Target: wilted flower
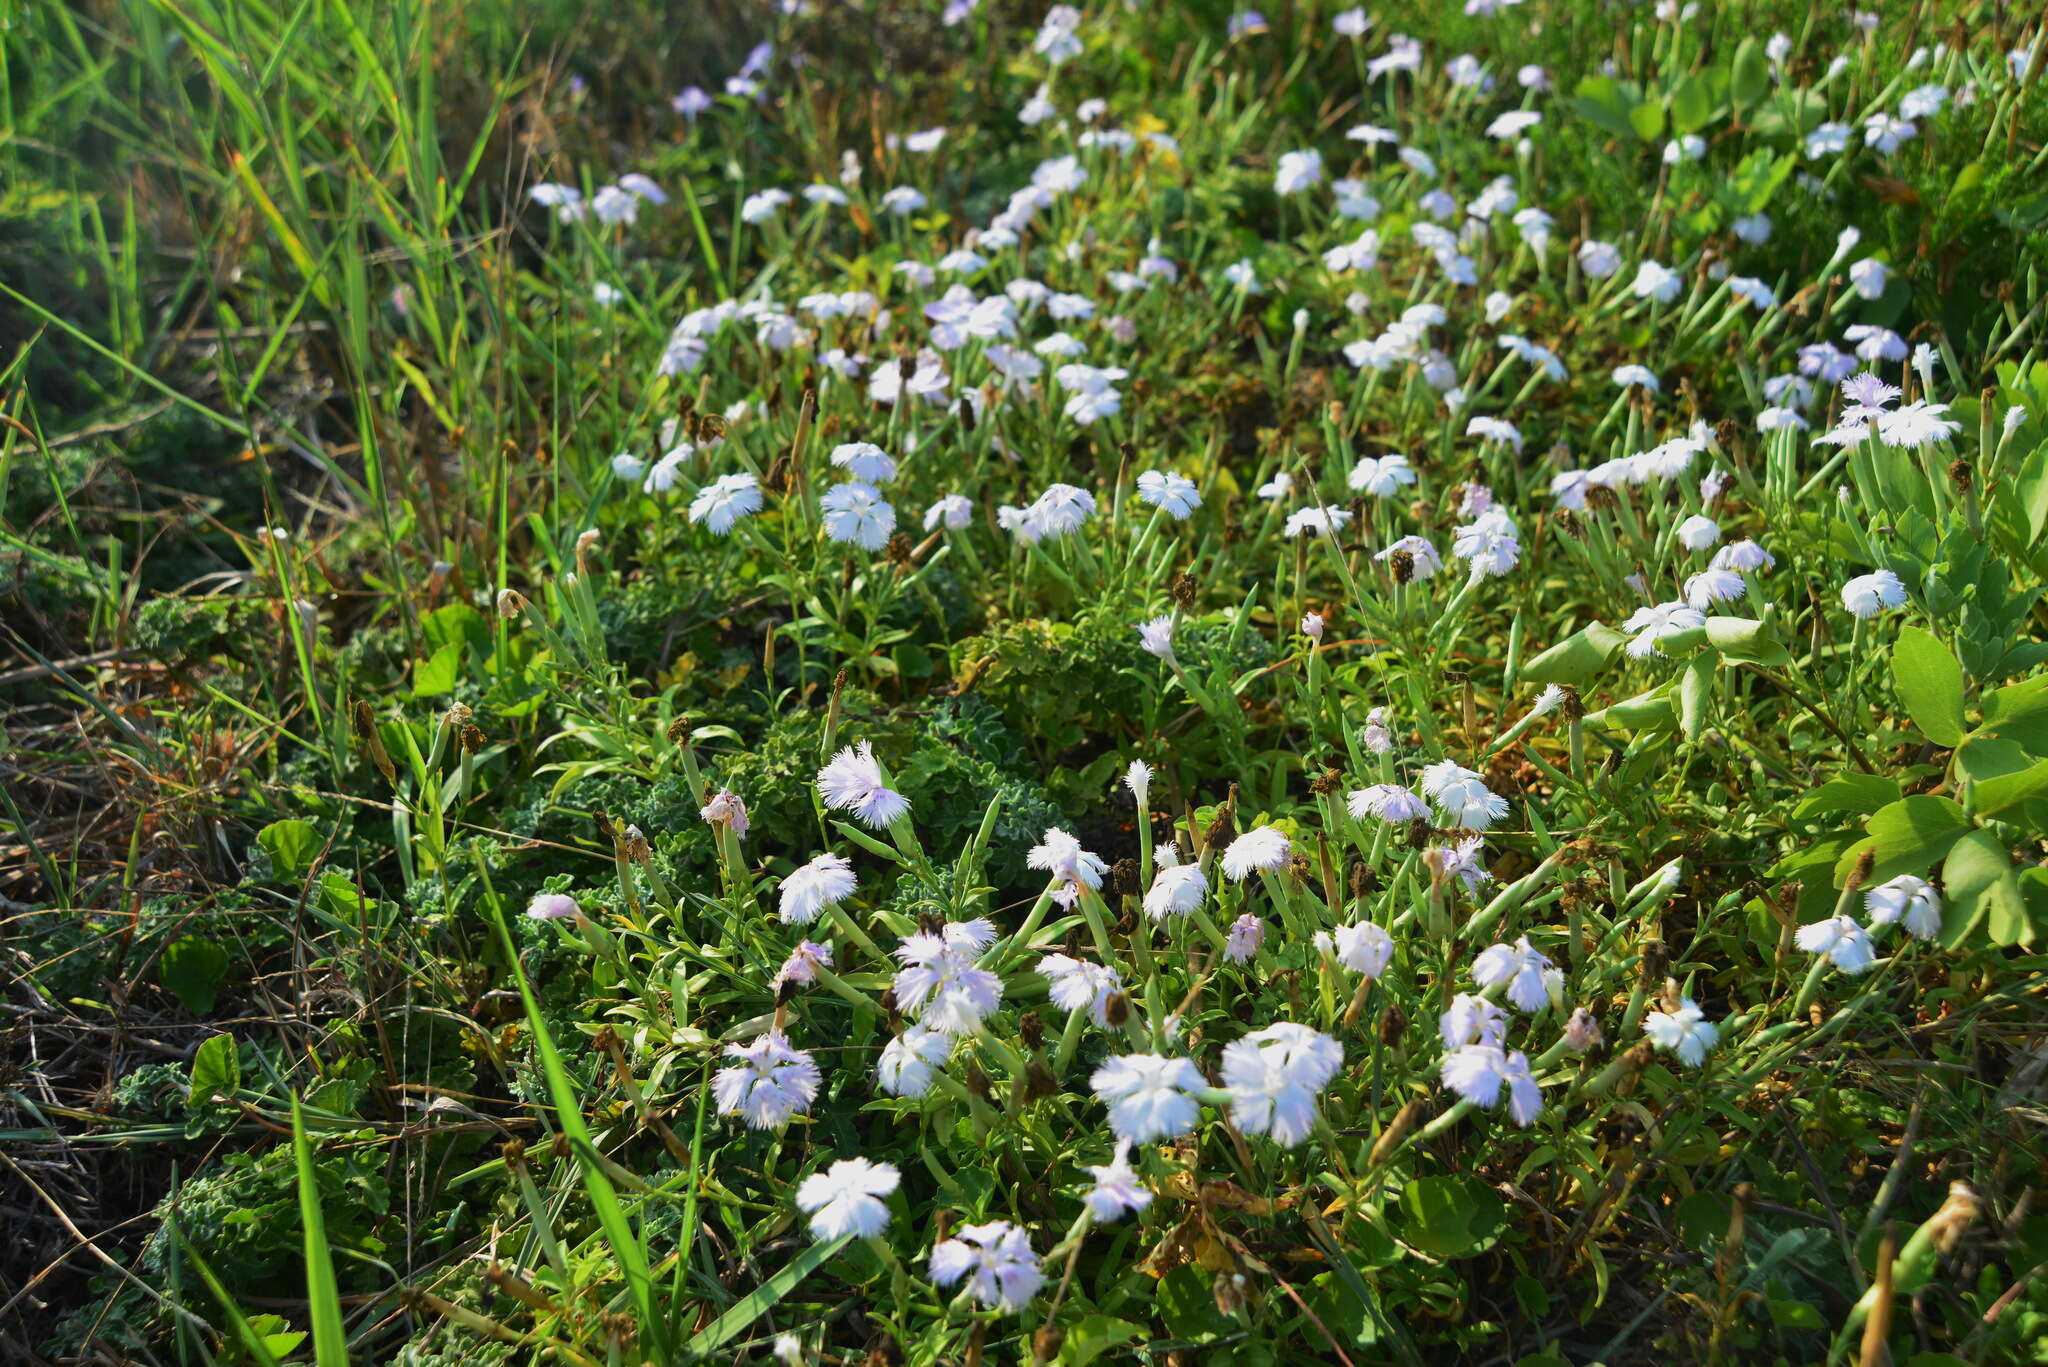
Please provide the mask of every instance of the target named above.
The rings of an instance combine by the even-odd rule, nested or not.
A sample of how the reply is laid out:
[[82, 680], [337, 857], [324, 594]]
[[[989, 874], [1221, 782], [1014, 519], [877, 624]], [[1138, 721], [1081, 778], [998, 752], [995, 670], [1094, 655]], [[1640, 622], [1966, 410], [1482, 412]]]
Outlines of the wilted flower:
[[750, 822], [744, 801], [729, 789], [720, 789], [700, 811], [701, 819], [714, 826], [723, 825], [729, 827], [736, 839], [743, 839], [749, 830]]

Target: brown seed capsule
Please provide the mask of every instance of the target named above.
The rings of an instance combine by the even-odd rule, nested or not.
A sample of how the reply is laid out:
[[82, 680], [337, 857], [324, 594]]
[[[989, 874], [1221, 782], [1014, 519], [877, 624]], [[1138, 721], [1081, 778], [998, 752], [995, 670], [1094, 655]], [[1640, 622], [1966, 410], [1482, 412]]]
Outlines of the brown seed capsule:
[[1194, 608], [1199, 592], [1199, 582], [1191, 575], [1183, 572], [1176, 575], [1169, 583], [1169, 592], [1179, 606], [1185, 610]]
[[1642, 968], [1644, 981], [1653, 982], [1664, 977], [1668, 967], [1668, 953], [1664, 942], [1659, 939], [1652, 939], [1644, 945], [1642, 953]]
[[610, 1052], [620, 1047], [623, 1041], [613, 1028], [608, 1025], [602, 1027], [590, 1040], [591, 1047], [598, 1052]]
[[975, 431], [977, 420], [977, 411], [974, 404], [968, 395], [962, 394], [957, 405], [957, 413], [964, 432], [971, 434]]
[[1028, 1050], [1035, 1050], [1041, 1047], [1043, 1041], [1044, 1027], [1042, 1017], [1034, 1010], [1027, 1010], [1018, 1017], [1017, 1027], [1019, 1035]]
[[897, 531], [890, 536], [885, 544], [885, 554], [892, 564], [908, 567], [911, 563], [913, 543], [909, 535], [901, 531]]
[[1845, 893], [1851, 893], [1862, 886], [1869, 879], [1875, 863], [1875, 853], [1871, 850], [1865, 850], [1857, 859], [1845, 884]]
[[964, 1083], [972, 1095], [984, 1101], [989, 1100], [991, 1095], [991, 1084], [988, 1075], [977, 1062], [970, 1060], [966, 1067]]
[[1104, 1017], [1111, 1028], [1122, 1028], [1131, 1018], [1131, 1008], [1128, 998], [1121, 992], [1113, 992], [1104, 1001]]
[[1420, 1099], [1414, 1099], [1403, 1106], [1376, 1141], [1368, 1159], [1368, 1166], [1376, 1167], [1390, 1157], [1406, 1137], [1422, 1120], [1426, 1107]]
[[1397, 1045], [1404, 1036], [1408, 1022], [1407, 1016], [1396, 1004], [1389, 1002], [1383, 1010], [1378, 1027], [1379, 1042], [1384, 1046], [1391, 1047]]
[[518, 1168], [524, 1164], [527, 1146], [524, 1140], [516, 1138], [506, 1140], [500, 1146], [500, 1155], [509, 1168]]
[[1349, 879], [1351, 894], [1354, 898], [1363, 898], [1378, 890], [1379, 878], [1376, 871], [1362, 861], [1353, 861], [1350, 867]]
[[1329, 796], [1342, 788], [1342, 772], [1335, 768], [1326, 768], [1310, 781], [1309, 788], [1312, 795], [1319, 797]]
[[666, 732], [668, 738], [672, 743], [680, 746], [688, 744], [694, 726], [687, 716], [679, 716], [670, 723]]
[[1568, 722], [1582, 721], [1586, 714], [1583, 698], [1577, 686], [1568, 684], [1559, 685], [1562, 700], [1560, 709]]
[[1140, 868], [1137, 860], [1127, 857], [1118, 860], [1112, 868], [1114, 890], [1121, 896], [1136, 896], [1140, 894]]
[[1958, 492], [1967, 493], [1972, 489], [1974, 481], [1973, 470], [1969, 462], [1963, 459], [1957, 459], [1948, 466], [1947, 473]]
[[1584, 499], [1585, 505], [1589, 510], [1605, 512], [1615, 511], [1619, 506], [1619, 498], [1612, 489], [1604, 485], [1592, 485], [1585, 490]]
[[487, 742], [486, 734], [474, 724], [463, 727], [459, 735], [459, 741], [464, 751], [473, 754], [481, 750]]
[[1395, 550], [1388, 557], [1388, 566], [1394, 582], [1398, 585], [1405, 585], [1413, 580], [1415, 563], [1413, 554], [1406, 550]]
[[1025, 1075], [1027, 1099], [1035, 1101], [1057, 1095], [1059, 1090], [1057, 1082], [1047, 1067], [1035, 1057], [1027, 1062]]
[[1049, 1363], [1059, 1356], [1064, 1340], [1063, 1332], [1055, 1326], [1048, 1324], [1034, 1332], [1032, 1344], [1033, 1363]]

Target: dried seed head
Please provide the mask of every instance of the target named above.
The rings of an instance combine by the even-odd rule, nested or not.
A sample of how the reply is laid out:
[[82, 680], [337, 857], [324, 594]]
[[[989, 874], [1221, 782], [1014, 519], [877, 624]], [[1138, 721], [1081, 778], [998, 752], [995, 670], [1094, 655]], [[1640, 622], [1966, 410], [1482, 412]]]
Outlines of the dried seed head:
[[1114, 992], [1107, 997], [1104, 1004], [1104, 1017], [1111, 1028], [1122, 1028], [1131, 1019], [1131, 1008], [1128, 998], [1121, 992]]
[[506, 619], [517, 618], [527, 606], [527, 601], [515, 590], [507, 588], [500, 591], [496, 600], [496, 606], [499, 616]]
[[1140, 879], [1140, 868], [1137, 860], [1129, 857], [1118, 859], [1112, 869], [1115, 891], [1122, 896], [1137, 896], [1141, 894]]
[[964, 431], [970, 435], [974, 432], [977, 421], [977, 413], [974, 405], [969, 397], [963, 393], [958, 402], [957, 411], [958, 417]]
[[1199, 582], [1190, 574], [1183, 572], [1175, 575], [1169, 584], [1169, 592], [1177, 604], [1184, 610], [1190, 610], [1194, 607], [1198, 597], [1200, 587]]
[[1865, 850], [1857, 859], [1845, 884], [1844, 893], [1851, 893], [1862, 886], [1868, 880], [1875, 865], [1875, 853], [1871, 850]]
[[892, 563], [899, 566], [907, 566], [911, 563], [913, 543], [909, 535], [901, 531], [897, 531], [890, 536], [885, 544], [885, 554]]
[[525, 1140], [512, 1137], [501, 1144], [499, 1151], [502, 1158], [509, 1168], [516, 1169], [524, 1164], [527, 1147]]
[[459, 732], [459, 742], [465, 752], [473, 754], [479, 752], [487, 742], [486, 734], [476, 725], [467, 725]]
[[1360, 859], [1351, 863], [1349, 878], [1351, 894], [1354, 898], [1362, 898], [1376, 891], [1379, 885], [1379, 879], [1376, 871]]
[[1643, 947], [1641, 959], [1643, 977], [1646, 982], [1654, 982], [1665, 977], [1668, 966], [1668, 953], [1664, 942], [1659, 939], [1650, 939]]
[[1059, 1090], [1057, 1082], [1049, 1070], [1039, 1059], [1033, 1058], [1027, 1062], [1025, 1076], [1025, 1092], [1027, 1100], [1041, 1100], [1057, 1095]]
[[1948, 475], [1958, 492], [1967, 493], [1972, 489], [1974, 482], [1973, 469], [1967, 460], [1960, 458], [1950, 463], [1947, 470]]
[[1405, 585], [1413, 580], [1415, 564], [1413, 554], [1406, 550], [1395, 550], [1388, 556], [1388, 565], [1393, 581], [1398, 585]]
[[1033, 1010], [1024, 1012], [1018, 1019], [1018, 1033], [1028, 1049], [1035, 1050], [1042, 1046], [1044, 1030], [1042, 1018]]
[[1619, 497], [1610, 487], [1603, 485], [1592, 485], [1585, 490], [1584, 501], [1587, 508], [1592, 511], [1611, 512], [1619, 508]]
[[1341, 789], [1343, 778], [1341, 771], [1335, 768], [1326, 768], [1310, 781], [1309, 788], [1312, 795], [1319, 797], [1330, 796]]
[[1376, 1167], [1388, 1159], [1406, 1137], [1422, 1120], [1426, 1112], [1425, 1103], [1418, 1098], [1410, 1101], [1399, 1111], [1375, 1143], [1368, 1160], [1368, 1166]]
[[1032, 1343], [1032, 1355], [1034, 1363], [1046, 1363], [1054, 1361], [1059, 1355], [1064, 1341], [1063, 1331], [1055, 1326], [1049, 1324], [1043, 1326], [1034, 1333]]
[[693, 728], [693, 724], [687, 716], [679, 716], [670, 723], [665, 731], [671, 743], [681, 746], [689, 744]]
[[1381, 1044], [1388, 1047], [1396, 1046], [1404, 1036], [1408, 1022], [1406, 1014], [1395, 1004], [1390, 1002], [1383, 1010], [1378, 1026], [1378, 1037]]
[[1568, 684], [1559, 685], [1561, 697], [1560, 709], [1568, 722], [1581, 722], [1586, 714], [1583, 698], [1577, 686]]

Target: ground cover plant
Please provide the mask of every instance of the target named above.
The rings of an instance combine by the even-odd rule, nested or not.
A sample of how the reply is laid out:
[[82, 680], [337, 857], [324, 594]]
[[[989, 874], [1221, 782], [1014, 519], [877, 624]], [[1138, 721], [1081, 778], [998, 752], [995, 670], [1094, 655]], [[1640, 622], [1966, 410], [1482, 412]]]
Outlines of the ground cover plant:
[[1069, 7], [977, 0], [644, 7], [477, 0], [99, 0], [14, 10], [4, 29], [0, 426], [0, 871], [6, 976], [0, 1353], [18, 1363], [1492, 1363], [2021, 1363], [2047, 1359], [2048, 637], [2041, 594], [2048, 563], [2048, 36], [2028, 6], [1524, 3]]

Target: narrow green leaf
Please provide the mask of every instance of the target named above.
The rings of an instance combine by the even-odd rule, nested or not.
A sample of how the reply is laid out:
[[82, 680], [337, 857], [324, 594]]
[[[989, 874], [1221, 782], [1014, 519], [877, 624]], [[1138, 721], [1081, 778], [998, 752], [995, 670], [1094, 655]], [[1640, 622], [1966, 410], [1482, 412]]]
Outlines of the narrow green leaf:
[[690, 1339], [685, 1348], [689, 1355], [708, 1354], [719, 1349], [766, 1313], [813, 1271], [839, 1252], [852, 1236], [843, 1236], [835, 1240], [813, 1244], [784, 1267], [743, 1297]]
[[[498, 900], [486, 900], [518, 987], [559, 1126], [568, 1139], [588, 1196], [625, 1279], [639, 1317], [642, 1339], [661, 1339], [664, 1335], [664, 1324], [656, 1315], [650, 1271], [645, 1249], [627, 1217], [603, 1168], [584, 1119], [573, 1081], [546, 1026]], [[648, 1343], [648, 1348], [659, 1351], [660, 1343]]]
[[305, 1130], [303, 1107], [296, 1094], [292, 1099], [293, 1145], [298, 1181], [298, 1199], [304, 1244], [309, 1308], [317, 1367], [348, 1367], [348, 1351], [338, 1288], [325, 1229], [312, 1146]]

